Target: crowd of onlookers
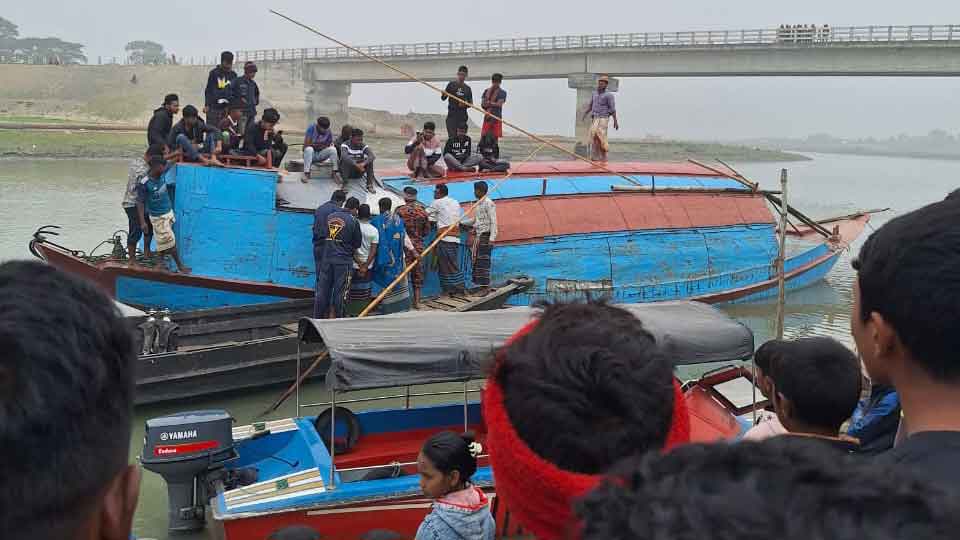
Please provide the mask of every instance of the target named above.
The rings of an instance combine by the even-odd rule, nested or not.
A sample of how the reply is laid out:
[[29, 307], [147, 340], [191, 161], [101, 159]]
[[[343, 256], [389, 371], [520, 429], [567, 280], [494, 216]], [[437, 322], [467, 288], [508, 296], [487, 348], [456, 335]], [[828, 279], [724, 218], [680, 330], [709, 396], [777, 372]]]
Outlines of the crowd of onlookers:
[[[480, 455], [487, 452], [496, 480], [496, 493], [513, 520], [538, 539], [782, 539], [786, 540], [955, 539], [960, 523], [960, 361], [960, 196], [954, 196], [897, 217], [871, 234], [856, 257], [851, 329], [860, 359], [833, 340], [817, 338], [767, 342], [755, 353], [762, 372], [761, 386], [780, 425], [755, 441], [691, 445], [690, 413], [671, 361], [642, 321], [620, 308], [601, 303], [549, 305], [495, 353], [481, 402], [486, 432], [483, 446], [469, 434], [440, 433], [425, 443], [418, 462], [422, 490], [436, 503], [416, 536], [421, 539], [491, 539], [496, 529], [486, 496], [469, 483]], [[127, 540], [137, 502], [140, 472], [129, 460], [135, 354], [131, 333], [111, 301], [93, 285], [41, 263], [10, 262], [0, 265], [0, 515], [0, 535], [6, 540]], [[895, 426], [896, 437], [876, 438], [867, 453], [863, 441], [839, 431], [851, 414], [855, 425], [886, 401], [891, 390], [898, 395], [899, 411], [885, 429]], [[861, 364], [873, 387], [860, 418], [853, 412], [861, 392]], [[289, 538], [316, 538], [307, 527]]]

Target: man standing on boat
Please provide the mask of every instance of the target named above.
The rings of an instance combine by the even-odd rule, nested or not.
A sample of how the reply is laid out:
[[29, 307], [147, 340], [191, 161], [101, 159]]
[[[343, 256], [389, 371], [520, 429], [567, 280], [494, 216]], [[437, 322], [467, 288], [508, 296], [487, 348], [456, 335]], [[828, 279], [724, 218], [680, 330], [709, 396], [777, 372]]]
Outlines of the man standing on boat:
[[[463, 294], [465, 289], [463, 272], [460, 267], [460, 233], [458, 224], [461, 216], [461, 210], [460, 203], [448, 195], [448, 189], [446, 184], [436, 184], [434, 195], [435, 199], [427, 210], [431, 220], [435, 225], [438, 235], [443, 235], [437, 247], [440, 285], [443, 293], [448, 295]], [[445, 232], [452, 226], [452, 230]]]
[[597, 88], [583, 114], [584, 121], [589, 115], [593, 119], [589, 134], [592, 160], [606, 162], [608, 158], [609, 147], [608, 136], [609, 121], [612, 116], [614, 129], [619, 130], [619, 125], [616, 112], [615, 99], [612, 93], [607, 91], [609, 80], [608, 75], [601, 75], [598, 79]]
[[342, 190], [334, 190], [329, 201], [319, 206], [314, 212], [313, 237], [313, 251], [315, 263], [316, 282], [315, 289], [314, 318], [322, 318], [326, 312], [321, 312], [318, 304], [320, 300], [320, 289], [319, 285], [321, 273], [324, 269], [323, 264], [323, 257], [326, 246], [328, 232], [327, 219], [331, 214], [340, 210], [345, 203], [347, 196], [346, 192]]
[[234, 93], [234, 85], [238, 76], [232, 69], [234, 58], [233, 53], [224, 50], [221, 54], [221, 63], [209, 72], [208, 79], [205, 90], [205, 104], [204, 111], [210, 124], [215, 126], [219, 124], [225, 115], [228, 104]]
[[239, 98], [243, 106], [243, 115], [240, 123], [243, 127], [241, 131], [245, 131], [246, 127], [252, 122], [256, 121], [257, 109], [260, 99], [260, 91], [255, 79], [256, 74], [258, 70], [255, 63], [249, 61], [244, 64], [244, 75], [235, 81], [234, 98]]
[[[424, 205], [417, 200], [418, 190], [412, 186], [406, 186], [403, 191], [405, 204], [396, 209], [396, 216], [402, 220], [410, 245], [405, 245], [405, 254], [407, 261], [417, 260], [424, 247], [424, 240], [431, 230], [429, 215]], [[419, 309], [419, 305], [424, 278], [423, 262], [419, 261], [410, 274], [413, 291], [412, 304], [413, 309]]]
[[471, 243], [471, 252], [473, 264], [472, 273], [472, 282], [479, 287], [475, 294], [484, 296], [490, 293], [492, 246], [497, 234], [497, 222], [496, 205], [488, 195], [488, 184], [484, 181], [474, 182], [474, 194], [478, 201], [474, 216], [463, 218], [463, 224], [474, 226], [473, 239]]
[[[468, 103], [473, 104], [472, 88], [464, 82], [468, 74], [468, 68], [465, 66], [459, 66], [456, 80], [449, 82], [443, 95], [441, 95], [441, 100], [448, 100], [448, 95], [452, 95]], [[468, 121], [467, 111], [469, 107], [451, 98], [448, 104], [448, 113], [446, 119], [446, 127], [448, 134], [448, 139], [454, 138], [457, 134], [457, 130], [460, 125], [466, 125]]]
[[507, 98], [507, 92], [500, 87], [503, 79], [503, 75], [499, 73], [495, 73], [492, 77], [492, 85], [482, 93], [482, 107], [486, 112], [481, 131], [481, 136], [490, 134], [497, 139], [502, 138], [502, 108]]
[[[392, 284], [405, 268], [405, 259], [404, 254], [407, 248], [413, 247], [405, 230], [405, 222], [392, 211], [392, 200], [388, 197], [383, 197], [378, 202], [380, 214], [372, 219], [371, 224], [377, 228], [379, 239], [375, 269], [373, 275], [374, 282], [381, 288], [385, 288]], [[409, 310], [410, 306], [408, 279], [404, 278], [392, 288], [380, 303], [378, 311], [384, 314], [390, 314]]]
[[186, 267], [179, 256], [173, 226], [175, 220], [172, 203], [164, 174], [166, 162], [162, 155], [154, 155], [149, 157], [149, 171], [145, 180], [139, 184], [139, 196], [138, 209], [141, 230], [147, 230], [146, 219], [150, 220], [159, 255], [171, 255], [179, 272], [186, 274], [191, 272], [190, 268]]
[[327, 318], [332, 307], [335, 317], [340, 318], [346, 316], [345, 305], [347, 292], [349, 291], [355, 251], [361, 247], [362, 239], [360, 225], [353, 213], [359, 209], [359, 201], [352, 196], [346, 203], [343, 209], [338, 209], [328, 216], [326, 221], [327, 227], [326, 245], [324, 249], [322, 267], [318, 275], [315, 305], [315, 318]]

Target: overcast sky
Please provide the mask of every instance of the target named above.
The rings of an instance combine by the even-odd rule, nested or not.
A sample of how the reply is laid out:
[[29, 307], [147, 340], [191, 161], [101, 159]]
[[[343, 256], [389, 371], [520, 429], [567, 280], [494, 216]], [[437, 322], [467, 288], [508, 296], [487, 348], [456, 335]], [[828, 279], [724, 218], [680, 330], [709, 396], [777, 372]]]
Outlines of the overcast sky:
[[[147, 2], [127, 0], [88, 0], [81, 2], [34, 0], [27, 2], [4, 2], [0, 15], [19, 25], [22, 36], [55, 36], [85, 44], [88, 58], [122, 56], [124, 43], [141, 38], [159, 42], [179, 57], [214, 55], [221, 50], [327, 46], [323, 41], [266, 12], [272, 7], [353, 44], [367, 44], [594, 33], [759, 28], [775, 27], [782, 23], [852, 25], [960, 24], [960, 0], [808, 0], [793, 2], [778, 0], [674, 0], [668, 3], [631, 0], [579, 3], [560, 0], [486, 0], [465, 3], [362, 0], [335, 2], [220, 0]], [[704, 139], [732, 139], [759, 136], [803, 136], [820, 130], [847, 136], [923, 133], [935, 127], [960, 132], [960, 79], [805, 78], [623, 79], [617, 97], [624, 134], [633, 136], [647, 134]], [[540, 133], [572, 133], [574, 97], [565, 80], [506, 81], [510, 96], [504, 113], [518, 123]], [[354, 86], [351, 105], [403, 111], [443, 112], [444, 106], [430, 90], [413, 84]], [[470, 8], [452, 21], [453, 9]]]

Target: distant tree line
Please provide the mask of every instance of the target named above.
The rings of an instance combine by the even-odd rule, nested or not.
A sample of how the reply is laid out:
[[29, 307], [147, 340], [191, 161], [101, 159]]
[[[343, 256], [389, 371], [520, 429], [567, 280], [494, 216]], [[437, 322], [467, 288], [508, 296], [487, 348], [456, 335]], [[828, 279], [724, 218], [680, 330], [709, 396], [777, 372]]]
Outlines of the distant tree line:
[[83, 52], [83, 44], [69, 42], [53, 37], [42, 38], [30, 37], [20, 38], [18, 26], [5, 18], [0, 17], [0, 63], [45, 64], [76, 64], [85, 63], [87, 59]]

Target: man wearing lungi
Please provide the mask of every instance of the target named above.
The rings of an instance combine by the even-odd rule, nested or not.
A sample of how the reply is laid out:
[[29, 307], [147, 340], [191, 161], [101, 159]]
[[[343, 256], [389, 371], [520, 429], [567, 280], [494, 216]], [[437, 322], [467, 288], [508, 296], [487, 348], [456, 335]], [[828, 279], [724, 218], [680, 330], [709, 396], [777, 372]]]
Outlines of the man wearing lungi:
[[443, 293], [448, 295], [465, 293], [463, 272], [460, 267], [460, 241], [459, 226], [454, 226], [452, 230], [445, 232], [449, 227], [459, 223], [461, 212], [460, 203], [448, 195], [448, 189], [446, 185], [441, 183], [436, 185], [434, 195], [435, 199], [427, 209], [431, 222], [435, 224], [438, 235], [443, 235], [437, 246], [439, 279]]
[[616, 112], [615, 99], [612, 93], [607, 91], [610, 78], [606, 75], [601, 75], [598, 79], [597, 88], [583, 114], [584, 121], [589, 115], [593, 119], [589, 133], [592, 160], [606, 162], [608, 158], [609, 147], [608, 136], [608, 124], [612, 116], [614, 129], [619, 130], [618, 118]]
[[[424, 240], [429, 234], [431, 229], [429, 216], [424, 205], [417, 200], [418, 192], [414, 186], [406, 186], [403, 191], [405, 204], [397, 208], [396, 215], [403, 221], [407, 236], [412, 246], [405, 249], [405, 254], [408, 261], [416, 260], [424, 248]], [[410, 274], [413, 291], [412, 304], [413, 309], [419, 309], [419, 304], [424, 278], [423, 260], [418, 262]]]
[[473, 264], [472, 271], [472, 280], [479, 288], [474, 294], [482, 296], [489, 294], [491, 281], [491, 265], [492, 245], [497, 235], [497, 226], [496, 205], [489, 197], [484, 198], [488, 192], [487, 182], [483, 181], [474, 182], [474, 194], [478, 201], [474, 217], [466, 217], [461, 221], [466, 225], [472, 225], [474, 230], [471, 246], [471, 252]]

